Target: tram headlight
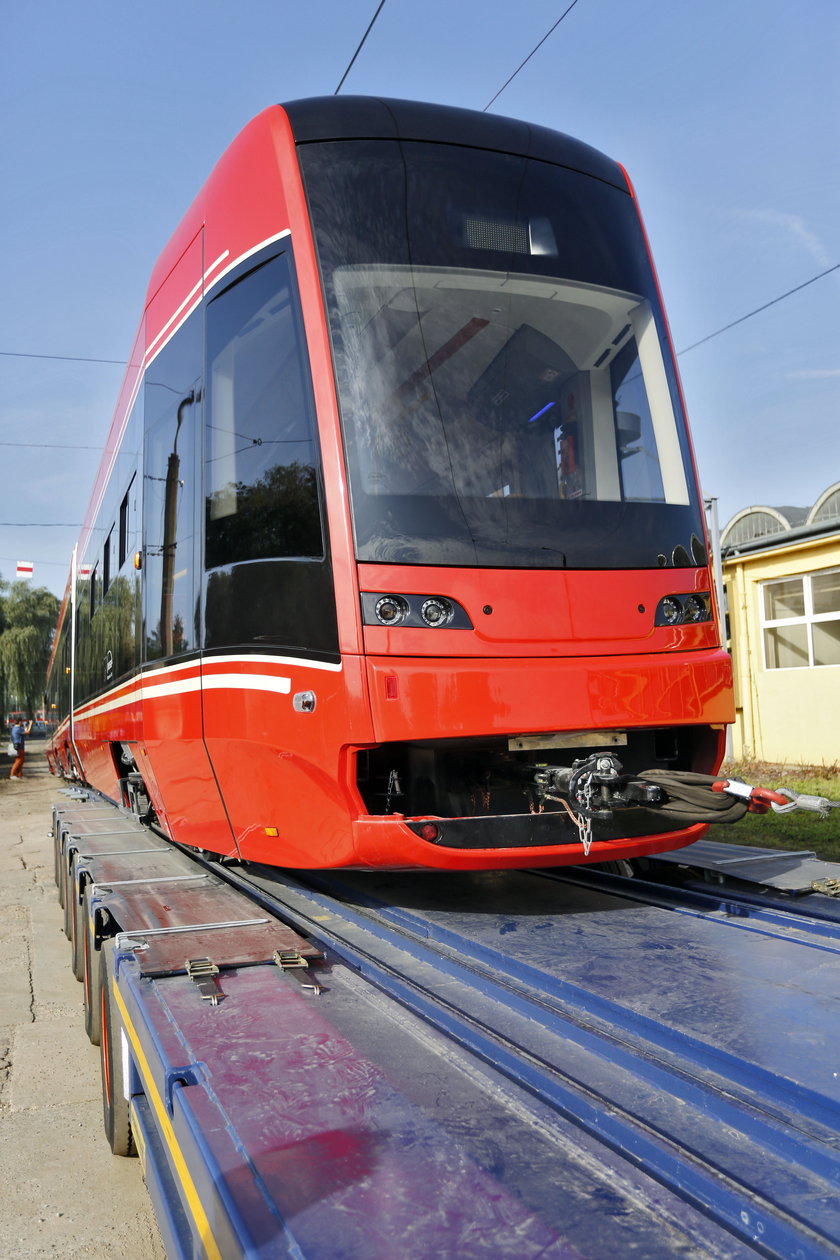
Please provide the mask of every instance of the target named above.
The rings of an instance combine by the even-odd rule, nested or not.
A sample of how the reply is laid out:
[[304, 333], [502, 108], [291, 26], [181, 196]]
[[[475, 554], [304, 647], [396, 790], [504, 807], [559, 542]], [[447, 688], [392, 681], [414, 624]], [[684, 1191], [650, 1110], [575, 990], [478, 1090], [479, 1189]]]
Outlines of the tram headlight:
[[407, 601], [400, 596], [387, 595], [380, 598], [375, 604], [375, 614], [378, 621], [383, 625], [392, 626], [401, 624], [408, 617], [409, 607]]
[[671, 594], [660, 599], [656, 611], [655, 626], [673, 626], [683, 624], [694, 624], [710, 621], [712, 616], [710, 594], [706, 592]]
[[657, 619], [657, 624], [671, 625], [678, 624], [682, 621], [683, 615], [683, 610], [679, 600], [672, 596], [667, 596], [660, 601]]
[[694, 594], [686, 596], [683, 605], [683, 615], [686, 622], [694, 623], [706, 620], [708, 616], [706, 601], [701, 596]]
[[453, 612], [453, 605], [447, 600], [440, 597], [434, 597], [426, 600], [421, 606], [421, 617], [426, 624], [433, 627], [438, 627], [446, 625], [452, 620]]
[[[445, 626], [451, 629], [473, 630], [473, 624], [464, 607], [456, 600], [446, 596], [411, 593], [404, 594], [373, 592], [360, 592], [362, 623], [367, 626], [423, 630]], [[492, 610], [488, 604], [484, 610]]]

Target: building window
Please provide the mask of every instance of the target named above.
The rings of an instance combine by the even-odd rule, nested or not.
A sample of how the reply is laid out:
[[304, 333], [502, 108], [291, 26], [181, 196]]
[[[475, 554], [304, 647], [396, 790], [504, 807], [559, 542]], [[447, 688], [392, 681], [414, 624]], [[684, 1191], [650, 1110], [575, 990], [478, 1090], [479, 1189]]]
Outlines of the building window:
[[767, 669], [805, 668], [840, 664], [840, 570], [831, 570], [764, 584], [762, 588], [762, 618], [765, 658]]

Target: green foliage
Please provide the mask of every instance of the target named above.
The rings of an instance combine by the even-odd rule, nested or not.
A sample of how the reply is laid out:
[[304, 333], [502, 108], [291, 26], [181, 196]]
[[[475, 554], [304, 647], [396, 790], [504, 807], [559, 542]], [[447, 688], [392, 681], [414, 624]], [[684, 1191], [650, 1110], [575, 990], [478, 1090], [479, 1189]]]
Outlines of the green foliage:
[[41, 636], [49, 638], [54, 630], [60, 605], [58, 599], [45, 587], [31, 588], [27, 582], [18, 581], [11, 584], [3, 600], [6, 627], [35, 627]]
[[0, 635], [0, 665], [11, 694], [30, 714], [37, 705], [33, 704], [33, 697], [43, 690], [43, 674], [40, 670], [42, 638], [34, 626], [11, 626]]
[[[765, 815], [748, 814], [736, 824], [713, 826], [708, 834], [710, 840], [768, 848], [812, 851], [823, 860], [840, 863], [840, 808], [832, 810], [827, 818], [821, 818], [817, 813], [799, 810], [788, 814], [778, 814], [772, 811]], [[721, 773], [756, 786], [777, 789], [784, 787], [801, 794], [824, 797], [829, 800], [840, 800], [840, 769], [839, 765], [794, 767], [754, 762], [727, 763]]]
[[7, 583], [0, 581], [0, 691], [3, 713], [13, 706], [23, 708], [31, 715], [43, 702], [46, 670], [60, 604], [58, 599], [46, 588], [31, 588], [27, 582]]

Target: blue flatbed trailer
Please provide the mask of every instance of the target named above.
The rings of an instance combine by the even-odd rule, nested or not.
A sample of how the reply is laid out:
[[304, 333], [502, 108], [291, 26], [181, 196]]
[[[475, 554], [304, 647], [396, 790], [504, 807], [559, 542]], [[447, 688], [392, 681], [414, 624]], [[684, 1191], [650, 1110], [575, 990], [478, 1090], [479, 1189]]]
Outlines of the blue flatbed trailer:
[[840, 1256], [840, 1066], [836, 1035], [840, 1010], [840, 901], [800, 885], [702, 876], [726, 855], [681, 851], [630, 880], [592, 869], [472, 874], [297, 873], [198, 862], [90, 796], [54, 813], [56, 872], [77, 974], [84, 980], [87, 1032], [102, 1043], [104, 1125], [116, 1153], [139, 1152], [169, 1257], [363, 1259], [494, 1258]]

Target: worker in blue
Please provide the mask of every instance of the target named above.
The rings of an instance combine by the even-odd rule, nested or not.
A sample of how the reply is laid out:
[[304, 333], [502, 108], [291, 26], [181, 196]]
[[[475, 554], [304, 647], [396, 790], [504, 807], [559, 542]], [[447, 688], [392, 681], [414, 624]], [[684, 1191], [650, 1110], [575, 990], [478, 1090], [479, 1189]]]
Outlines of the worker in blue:
[[11, 728], [10, 742], [14, 749], [15, 758], [11, 767], [10, 780], [22, 780], [22, 773], [25, 757], [25, 738], [31, 732], [33, 724], [31, 720], [27, 723], [24, 718], [18, 718]]

